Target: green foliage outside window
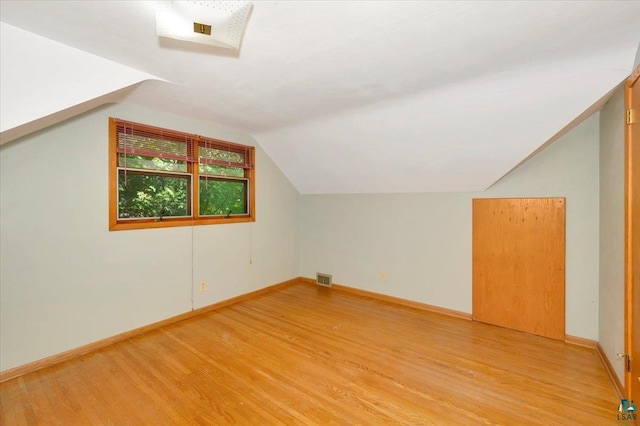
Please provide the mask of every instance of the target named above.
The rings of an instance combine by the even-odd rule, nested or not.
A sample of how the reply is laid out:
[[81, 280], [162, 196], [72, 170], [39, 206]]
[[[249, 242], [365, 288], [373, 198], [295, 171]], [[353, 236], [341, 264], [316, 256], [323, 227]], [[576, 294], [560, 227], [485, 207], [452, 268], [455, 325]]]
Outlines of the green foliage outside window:
[[119, 170], [119, 199], [118, 204], [119, 218], [139, 218], [185, 216], [189, 216], [188, 199], [190, 180], [189, 176], [180, 177], [157, 175], [140, 174], [128, 170], [125, 176], [125, 171]]
[[200, 215], [221, 215], [226, 216], [236, 214], [247, 214], [246, 196], [247, 186], [247, 182], [243, 180], [233, 181], [216, 180], [200, 178], [199, 205]]

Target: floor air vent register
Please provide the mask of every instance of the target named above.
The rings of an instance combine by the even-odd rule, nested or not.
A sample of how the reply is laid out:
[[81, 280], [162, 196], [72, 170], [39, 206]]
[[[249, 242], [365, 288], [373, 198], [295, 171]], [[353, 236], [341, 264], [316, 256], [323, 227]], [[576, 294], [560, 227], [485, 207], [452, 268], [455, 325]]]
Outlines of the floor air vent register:
[[331, 287], [332, 283], [332, 275], [320, 273], [317, 273], [317, 277], [316, 281], [317, 285], [323, 286], [326, 287]]

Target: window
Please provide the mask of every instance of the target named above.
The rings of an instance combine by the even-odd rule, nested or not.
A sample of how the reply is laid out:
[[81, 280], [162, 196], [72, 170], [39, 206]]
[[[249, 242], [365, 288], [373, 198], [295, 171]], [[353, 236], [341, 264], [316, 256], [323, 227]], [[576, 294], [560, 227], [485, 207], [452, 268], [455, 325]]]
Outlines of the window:
[[109, 228], [114, 230], [240, 222], [255, 221], [254, 147], [252, 147], [181, 132], [159, 128], [114, 118], [109, 119], [110, 157], [110, 213]]

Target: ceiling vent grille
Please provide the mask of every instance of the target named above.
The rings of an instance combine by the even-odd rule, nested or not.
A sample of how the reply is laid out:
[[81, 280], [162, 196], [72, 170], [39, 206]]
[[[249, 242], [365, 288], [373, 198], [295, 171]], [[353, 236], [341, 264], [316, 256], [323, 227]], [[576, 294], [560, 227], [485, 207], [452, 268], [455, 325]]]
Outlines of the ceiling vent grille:
[[316, 281], [317, 285], [323, 286], [326, 287], [331, 287], [332, 283], [332, 275], [320, 273], [317, 273], [317, 277]]

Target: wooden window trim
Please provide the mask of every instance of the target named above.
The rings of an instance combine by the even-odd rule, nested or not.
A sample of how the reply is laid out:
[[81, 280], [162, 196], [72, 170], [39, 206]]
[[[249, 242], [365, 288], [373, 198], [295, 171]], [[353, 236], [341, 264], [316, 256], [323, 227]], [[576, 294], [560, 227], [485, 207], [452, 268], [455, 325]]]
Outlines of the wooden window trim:
[[[117, 188], [118, 182], [117, 123], [122, 120], [110, 117], [109, 122], [109, 231], [190, 226], [224, 224], [254, 222], [256, 217], [255, 164], [255, 148], [251, 146], [246, 146], [196, 135], [188, 135], [195, 138], [195, 143], [192, 144], [192, 156], [196, 159], [196, 163], [187, 163], [187, 173], [191, 175], [192, 184], [191, 199], [191, 206], [192, 216], [188, 217], [156, 219], [135, 219], [119, 220], [117, 215], [118, 207], [118, 193]], [[249, 157], [249, 164], [252, 166], [244, 170], [244, 176], [248, 181], [248, 190], [249, 214], [226, 217], [199, 216], [199, 183], [198, 150], [200, 139], [219, 142], [234, 148], [242, 149]], [[161, 129], [173, 135], [179, 134], [186, 135], [188, 134], [166, 129]], [[142, 127], [161, 130], [159, 128], [137, 123], [133, 123]]]

